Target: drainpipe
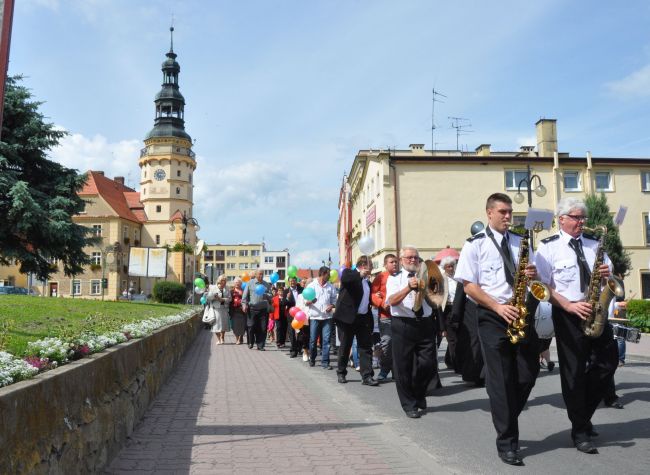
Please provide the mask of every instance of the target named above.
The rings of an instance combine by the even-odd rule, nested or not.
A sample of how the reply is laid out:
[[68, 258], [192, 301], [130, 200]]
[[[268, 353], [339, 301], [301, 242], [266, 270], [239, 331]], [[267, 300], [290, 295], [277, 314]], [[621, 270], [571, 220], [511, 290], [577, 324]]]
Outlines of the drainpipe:
[[400, 221], [399, 208], [398, 195], [399, 197], [398, 188], [398, 176], [395, 165], [391, 162], [390, 150], [389, 152], [389, 166], [391, 170], [392, 168], [394, 179], [394, 207], [395, 229], [395, 233], [396, 253], [400, 253], [399, 252], [401, 248], [400, 235], [399, 228], [400, 230]]
[[585, 179], [585, 191], [586, 195], [591, 194], [592, 190], [592, 169], [593, 171], [592, 162], [592, 156], [590, 151], [586, 152], [587, 165], [587, 169]]
[[553, 188], [553, 194], [555, 201], [554, 206], [559, 202], [561, 195], [560, 185], [561, 179], [560, 181], [559, 159], [559, 155], [557, 151], [553, 153], [553, 180], [552, 184]]

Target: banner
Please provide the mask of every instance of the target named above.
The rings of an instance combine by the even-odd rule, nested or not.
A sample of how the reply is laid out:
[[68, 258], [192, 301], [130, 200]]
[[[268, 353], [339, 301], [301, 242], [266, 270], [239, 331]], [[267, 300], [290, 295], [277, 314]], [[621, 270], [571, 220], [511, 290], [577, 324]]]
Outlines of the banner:
[[161, 248], [149, 248], [148, 261], [148, 266], [147, 277], [157, 277], [166, 278], [167, 274], [167, 249]]
[[167, 249], [163, 248], [153, 248], [131, 247], [129, 255], [129, 276], [144, 277], [159, 277], [166, 278], [167, 274]]

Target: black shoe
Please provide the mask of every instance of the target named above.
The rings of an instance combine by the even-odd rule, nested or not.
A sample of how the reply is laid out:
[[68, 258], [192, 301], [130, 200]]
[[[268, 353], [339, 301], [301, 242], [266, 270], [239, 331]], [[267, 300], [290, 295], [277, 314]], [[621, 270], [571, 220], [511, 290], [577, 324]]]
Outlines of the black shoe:
[[417, 410], [411, 410], [405, 412], [406, 416], [410, 418], [420, 418], [421, 416], [419, 411]]
[[363, 379], [362, 383], [363, 385], [374, 386], [378, 386], [379, 384], [379, 382], [371, 377], [367, 377]]
[[523, 461], [519, 456], [516, 451], [512, 451], [502, 452], [504, 453], [499, 453], [499, 458], [505, 463], [510, 465], [519, 466], [523, 465]]
[[265, 348], [263, 347], [258, 347], [257, 350], [260, 351], [265, 351]]
[[321, 367], [326, 370], [333, 370], [333, 367], [331, 365], [328, 365]]
[[597, 454], [599, 453], [597, 449], [593, 444], [591, 441], [581, 441], [583, 442], [579, 442], [575, 443], [575, 446], [578, 451], [588, 454]]
[[290, 358], [296, 358], [297, 356], [297, 354], [291, 353], [289, 355]]
[[416, 403], [416, 407], [420, 410], [426, 412], [427, 407], [426, 398], [425, 400], [419, 401]]
[[611, 402], [605, 402], [605, 406], [608, 407], [618, 409], [624, 409], [624, 406], [617, 400], [615, 400]]
[[599, 433], [592, 428], [587, 431], [587, 435], [590, 437], [598, 437], [599, 435]]
[[340, 374], [338, 376], [338, 383], [344, 384], [347, 383], [346, 375]]
[[315, 365], [315, 362], [310, 360], [309, 362], [309, 366], [312, 367], [316, 366]]
[[548, 372], [552, 372], [554, 370], [555, 364], [555, 363], [551, 361], [551, 362], [548, 363]]
[[249, 349], [253, 349], [253, 345], [248, 345]]

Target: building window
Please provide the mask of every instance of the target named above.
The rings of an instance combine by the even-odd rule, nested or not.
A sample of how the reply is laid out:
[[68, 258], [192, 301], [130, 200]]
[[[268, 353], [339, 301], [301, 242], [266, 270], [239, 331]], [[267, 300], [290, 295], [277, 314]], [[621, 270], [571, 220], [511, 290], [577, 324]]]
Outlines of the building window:
[[[527, 170], [505, 170], [505, 190], [517, 190], [520, 182], [528, 178]], [[521, 189], [527, 189], [527, 184], [525, 181], [522, 185]]]
[[239, 250], [239, 257], [248, 257], [249, 250]]
[[101, 280], [95, 279], [97, 280], [91, 280], [90, 289], [90, 294], [93, 295], [99, 295], [101, 292]]
[[248, 263], [239, 263], [239, 270], [248, 270], [249, 266]]
[[641, 298], [644, 299], [650, 299], [650, 272], [645, 271], [647, 272], [641, 272], [641, 294], [642, 292]]
[[253, 250], [252, 249], [251, 254], [252, 257], [256, 257], [260, 255], [260, 251], [258, 250]]
[[375, 250], [377, 251], [383, 248], [383, 239], [382, 228], [381, 230], [382, 225], [381, 220], [377, 220], [377, 237], [375, 241], [376, 245], [376, 249]]
[[226, 265], [226, 269], [230, 270], [234, 270], [236, 267], [235, 268], [235, 263], [227, 263]]
[[181, 177], [181, 171], [179, 170], [177, 170], [177, 177]]
[[513, 213], [512, 218], [513, 227], [524, 227], [526, 219], [526, 214], [524, 213]]
[[269, 269], [265, 269], [264, 271], [264, 275], [266, 276], [270, 276], [274, 271], [275, 270]]
[[645, 171], [641, 173], [642, 189], [642, 191], [649, 192], [650, 192], [650, 171]]
[[92, 252], [91, 257], [91, 264], [94, 265], [101, 265], [101, 252], [100, 252], [94, 251], [96, 252]]
[[225, 265], [223, 264], [215, 264], [214, 267], [216, 271], [223, 273], [225, 268]]
[[102, 235], [102, 226], [101, 224], [99, 225], [92, 225], [92, 232], [93, 236], [97, 237], [101, 237]]
[[379, 196], [380, 194], [381, 187], [380, 184], [380, 177], [379, 172], [377, 172], [376, 179], [376, 195]]
[[611, 180], [611, 176], [610, 172], [595, 172], [595, 187], [596, 191], [612, 191]]
[[156, 245], [160, 245], [160, 235], [156, 235], [155, 238]]
[[181, 191], [180, 187], [176, 187], [176, 194], [179, 195], [180, 195], [180, 191]]
[[274, 263], [274, 256], [265, 256], [264, 258], [264, 262], [267, 263]]
[[645, 244], [646, 246], [650, 246], [650, 216], [648, 213], [644, 213], [643, 216], [643, 220], [645, 231]]
[[212, 250], [207, 250], [205, 253], [205, 260], [210, 260], [210, 261], [214, 260], [214, 251]]
[[256, 263], [251, 263], [250, 268], [253, 270], [257, 269], [260, 266]]
[[231, 282], [234, 281], [235, 277], [236, 276], [228, 276], [226, 277], [227, 281], [227, 282]]
[[189, 182], [192, 183], [192, 176], [190, 173], [189, 178]]
[[235, 257], [236, 255], [236, 250], [226, 250], [226, 256], [229, 257]]
[[564, 190], [569, 192], [574, 191], [581, 191], [580, 175], [578, 171], [564, 171], [563, 176], [564, 186]]
[[161, 205], [156, 205], [156, 212], [159, 213], [160, 213], [162, 208]]
[[286, 276], [285, 274], [285, 270], [283, 269], [281, 269], [277, 271], [279, 276], [280, 280], [284, 281]]
[[79, 280], [73, 280], [72, 283], [72, 295], [81, 295], [81, 281]]

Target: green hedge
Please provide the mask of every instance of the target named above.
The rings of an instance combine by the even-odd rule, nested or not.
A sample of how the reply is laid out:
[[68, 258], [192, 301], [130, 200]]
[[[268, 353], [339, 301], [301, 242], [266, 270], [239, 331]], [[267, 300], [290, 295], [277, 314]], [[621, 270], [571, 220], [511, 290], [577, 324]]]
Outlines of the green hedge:
[[632, 300], [627, 303], [626, 315], [632, 326], [638, 328], [643, 332], [650, 332], [650, 300]]
[[154, 285], [153, 292], [153, 297], [157, 302], [164, 303], [170, 303], [179, 304], [185, 303], [185, 289], [183, 285], [177, 282], [165, 281], [159, 281]]

